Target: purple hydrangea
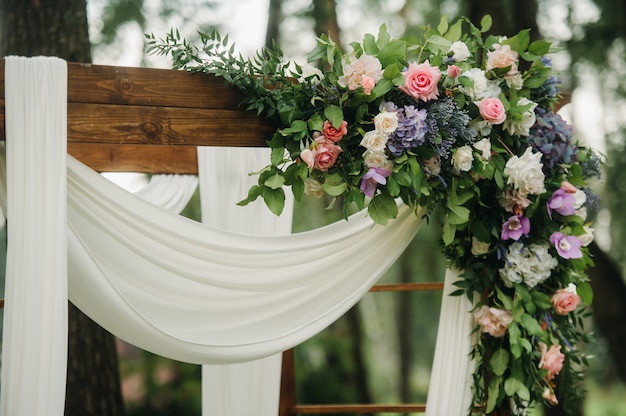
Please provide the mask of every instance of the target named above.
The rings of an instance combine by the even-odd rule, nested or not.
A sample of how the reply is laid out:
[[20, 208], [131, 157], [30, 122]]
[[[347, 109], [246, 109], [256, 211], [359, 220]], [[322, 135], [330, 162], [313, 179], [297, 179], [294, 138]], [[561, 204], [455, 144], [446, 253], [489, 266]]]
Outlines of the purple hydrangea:
[[397, 108], [392, 111], [396, 111], [398, 118], [398, 126], [395, 132], [391, 134], [387, 143], [388, 148], [395, 157], [399, 156], [407, 149], [414, 148], [424, 144], [424, 139], [428, 128], [426, 122], [427, 113], [425, 109], [417, 109], [412, 104], [401, 108]]
[[563, 164], [569, 165], [577, 162], [577, 147], [574, 142], [573, 137], [573, 127], [565, 122], [560, 116], [551, 111], [547, 111], [540, 107], [535, 108], [536, 122], [534, 126], [530, 129], [529, 140], [534, 152], [542, 152], [542, 161], [544, 168], [546, 174], [550, 176], [563, 171]]

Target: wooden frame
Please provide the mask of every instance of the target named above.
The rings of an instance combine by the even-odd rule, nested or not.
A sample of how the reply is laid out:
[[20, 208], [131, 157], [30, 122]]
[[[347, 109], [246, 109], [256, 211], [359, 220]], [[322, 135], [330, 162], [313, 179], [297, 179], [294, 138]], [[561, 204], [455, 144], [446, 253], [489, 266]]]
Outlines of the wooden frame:
[[[150, 68], [137, 68], [68, 63], [68, 152], [96, 171], [129, 171], [149, 173], [197, 173], [196, 146], [216, 146], [261, 147], [266, 146], [265, 138], [275, 131], [275, 126], [239, 106], [243, 97], [222, 80], [206, 74]], [[4, 88], [0, 88], [0, 139], [5, 139]], [[4, 61], [0, 59], [0, 85], [4, 86]]]

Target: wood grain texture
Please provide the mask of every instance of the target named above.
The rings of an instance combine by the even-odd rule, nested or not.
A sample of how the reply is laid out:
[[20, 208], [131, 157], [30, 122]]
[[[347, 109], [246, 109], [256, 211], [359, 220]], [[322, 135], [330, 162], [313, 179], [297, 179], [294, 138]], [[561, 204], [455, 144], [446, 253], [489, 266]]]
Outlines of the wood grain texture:
[[[194, 146], [266, 147], [265, 139], [269, 138], [276, 128], [270, 121], [260, 118], [254, 113], [240, 108], [242, 95], [219, 78], [206, 74], [162, 69], [121, 67], [99, 65], [68, 63], [68, 152], [97, 171], [132, 171], [148, 173], [197, 173], [197, 161]], [[5, 140], [4, 88], [0, 88], [0, 139]], [[0, 85], [4, 86], [4, 61], [0, 59]]]

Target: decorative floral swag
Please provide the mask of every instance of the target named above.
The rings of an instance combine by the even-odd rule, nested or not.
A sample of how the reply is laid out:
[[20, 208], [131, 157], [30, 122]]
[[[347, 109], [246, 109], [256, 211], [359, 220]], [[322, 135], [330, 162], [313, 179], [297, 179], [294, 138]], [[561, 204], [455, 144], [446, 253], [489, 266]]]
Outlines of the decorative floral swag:
[[236, 55], [227, 38], [218, 33], [200, 34], [201, 47], [193, 46], [172, 30], [163, 41], [148, 34], [149, 53], [171, 54], [175, 68], [218, 75], [244, 93], [243, 106], [273, 120], [279, 128], [266, 142], [272, 150], [270, 164], [258, 172], [258, 184], [252, 187], [242, 205], [262, 196], [270, 210], [279, 215], [284, 207], [284, 186], [289, 186], [298, 201], [305, 195], [329, 197], [333, 204], [340, 204], [346, 217], [356, 209], [366, 208], [373, 221], [383, 225], [397, 215], [396, 198], [415, 209], [425, 206], [430, 214], [438, 208], [443, 216], [442, 249], [451, 265], [464, 271], [454, 295], [467, 295], [474, 305], [477, 339], [471, 354], [476, 363], [474, 393], [476, 403], [488, 414], [509, 406], [518, 415], [537, 402], [561, 406], [572, 413], [582, 396], [581, 372], [588, 363], [581, 345], [591, 339], [582, 326], [586, 314], [581, 304], [590, 305], [593, 296], [585, 271], [592, 263], [587, 247], [594, 238], [586, 216], [598, 208], [598, 199], [587, 182], [600, 177], [601, 157], [574, 139], [572, 127], [553, 111], [559, 100], [559, 81], [548, 56], [553, 50], [549, 41], [530, 41], [528, 29], [510, 37], [486, 35], [492, 20], [486, 15], [478, 29], [463, 17], [451, 25], [444, 17], [436, 29], [423, 27], [419, 37], [392, 38], [383, 25], [376, 37], [368, 33], [361, 43], [351, 43], [351, 53], [343, 54], [330, 38], [321, 35], [305, 66], [284, 60], [280, 48], [264, 48], [249, 60]]

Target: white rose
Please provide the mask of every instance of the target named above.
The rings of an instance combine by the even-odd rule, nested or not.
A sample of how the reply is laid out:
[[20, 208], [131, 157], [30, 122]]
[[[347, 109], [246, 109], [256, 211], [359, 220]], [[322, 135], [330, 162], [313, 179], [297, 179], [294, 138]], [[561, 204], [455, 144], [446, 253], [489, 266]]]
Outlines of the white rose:
[[381, 151], [371, 151], [367, 150], [363, 155], [364, 160], [364, 164], [369, 168], [382, 168], [388, 170], [392, 170], [393, 166], [393, 162], [389, 161], [385, 153]]
[[398, 125], [398, 117], [396, 112], [388, 112], [384, 111], [376, 115], [374, 119], [374, 123], [376, 131], [383, 134], [391, 134], [397, 129]]
[[482, 152], [481, 157], [484, 160], [489, 161], [491, 157], [491, 141], [487, 138], [485, 138], [473, 144], [473, 147], [477, 150], [481, 152]]
[[377, 131], [377, 130], [373, 130], [366, 133], [360, 143], [360, 145], [364, 147], [368, 150], [374, 152], [380, 152], [384, 151], [388, 140], [388, 136]]
[[489, 251], [490, 245], [490, 243], [486, 243], [479, 240], [475, 237], [472, 237], [472, 244], [471, 251], [472, 255], [477, 256], [485, 254]]
[[533, 153], [529, 146], [521, 157], [514, 156], [507, 161], [503, 174], [508, 177], [507, 183], [513, 186], [514, 189], [524, 196], [531, 194], [538, 195], [546, 191], [544, 182], [545, 176], [542, 170], [541, 153]]
[[521, 90], [523, 86], [523, 82], [524, 82], [522, 75], [518, 71], [518, 73], [509, 76], [505, 76], [505, 81], [507, 85], [509, 88], [517, 90]]
[[449, 51], [453, 54], [451, 58], [458, 62], [464, 61], [470, 57], [470, 51], [468, 47], [464, 42], [460, 41], [456, 41], [452, 43]]
[[574, 193], [574, 208], [577, 209], [581, 208], [585, 203], [587, 198], [587, 196], [584, 191], [583, 191], [579, 189]]
[[322, 79], [324, 76], [321, 70], [307, 63], [300, 66], [302, 71], [300, 78], [297, 80], [301, 83], [310, 78], [312, 82], [317, 82]]
[[585, 232], [586, 233], [577, 237], [581, 239], [583, 248], [584, 247], [586, 247], [593, 242], [594, 238], [594, 229], [588, 226], [583, 226], [583, 228]]
[[512, 122], [508, 117], [504, 124], [505, 129], [512, 135], [523, 136], [528, 136], [530, 128], [535, 124], [536, 120], [536, 116], [534, 110], [537, 106], [537, 104], [523, 97], [518, 100], [517, 106], [524, 106], [530, 104], [532, 104], [529, 109], [525, 111], [522, 115], [522, 120], [518, 122]]
[[467, 171], [471, 170], [473, 159], [472, 151], [471, 147], [467, 146], [463, 146], [457, 149], [452, 156], [452, 161], [453, 167], [459, 171]]
[[466, 94], [475, 101], [478, 101], [484, 98], [497, 97], [501, 92], [501, 88], [496, 84], [498, 83], [487, 79], [484, 72], [478, 68], [472, 68], [462, 73], [459, 78], [465, 77], [472, 81], [473, 86], [469, 87], [464, 86], [461, 84], [460, 88], [462, 92]]

